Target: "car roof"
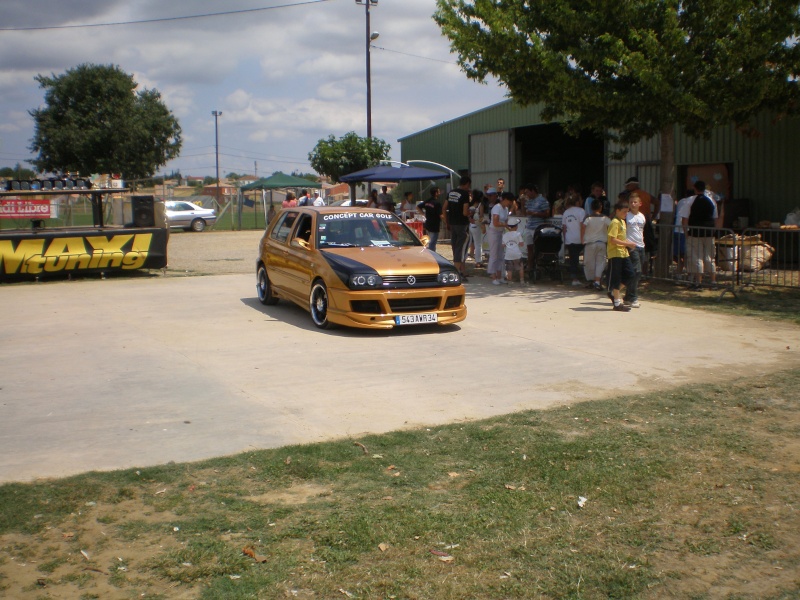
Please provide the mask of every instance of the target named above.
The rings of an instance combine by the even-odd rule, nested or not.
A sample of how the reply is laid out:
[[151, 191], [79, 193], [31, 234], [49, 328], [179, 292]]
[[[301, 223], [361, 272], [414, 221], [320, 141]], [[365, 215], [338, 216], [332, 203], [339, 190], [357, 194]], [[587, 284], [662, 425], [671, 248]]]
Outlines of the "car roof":
[[284, 210], [295, 210], [300, 212], [311, 213], [329, 214], [342, 213], [376, 214], [395, 214], [390, 211], [379, 209], [362, 207], [340, 206], [300, 206], [296, 207], [290, 207]]

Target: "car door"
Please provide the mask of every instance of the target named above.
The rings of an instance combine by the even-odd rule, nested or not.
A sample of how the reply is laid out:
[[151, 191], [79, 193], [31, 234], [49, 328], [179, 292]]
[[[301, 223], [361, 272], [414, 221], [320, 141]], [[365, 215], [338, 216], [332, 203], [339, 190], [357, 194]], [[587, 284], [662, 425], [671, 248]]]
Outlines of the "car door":
[[280, 290], [290, 291], [289, 278], [289, 243], [290, 235], [293, 230], [298, 217], [298, 212], [293, 210], [286, 210], [279, 215], [276, 224], [271, 230], [266, 245], [264, 261], [271, 284]]
[[176, 227], [188, 227], [191, 220], [192, 207], [184, 202], [176, 202], [169, 206], [169, 217], [170, 225]]
[[300, 300], [307, 299], [310, 293], [310, 289], [316, 272], [315, 266], [318, 255], [315, 245], [315, 220], [316, 214], [302, 213], [296, 220], [289, 239], [288, 250], [286, 257], [286, 281], [287, 289]]

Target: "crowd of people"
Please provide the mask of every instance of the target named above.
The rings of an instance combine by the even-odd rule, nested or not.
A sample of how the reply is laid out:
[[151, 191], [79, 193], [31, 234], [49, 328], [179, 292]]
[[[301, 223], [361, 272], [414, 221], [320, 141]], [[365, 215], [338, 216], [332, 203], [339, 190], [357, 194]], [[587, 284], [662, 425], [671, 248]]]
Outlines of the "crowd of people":
[[[640, 307], [639, 283], [648, 273], [656, 251], [654, 224], [656, 200], [642, 188], [636, 176], [629, 178], [613, 203], [607, 197], [602, 182], [592, 183], [589, 195], [583, 198], [578, 184], [569, 186], [565, 193], [557, 192], [552, 204], [534, 184], [522, 185], [518, 195], [506, 190], [504, 179], [498, 179], [495, 187], [484, 185], [482, 189], [473, 189], [470, 176], [462, 176], [458, 185], [443, 198], [439, 187], [431, 188], [429, 197], [416, 205], [417, 215], [423, 220], [429, 248], [435, 251], [442, 228], [449, 230], [454, 264], [468, 283], [467, 261], [472, 258], [475, 267], [485, 267], [493, 285], [507, 284], [515, 280], [523, 284], [531, 280], [535, 267], [536, 237], [549, 226], [560, 234], [572, 286], [583, 286], [607, 294], [612, 301], [614, 310], [624, 312]], [[697, 181], [693, 190], [677, 203], [675, 210], [675, 259], [683, 263], [693, 281], [691, 289], [699, 289], [705, 272], [713, 285], [715, 281], [713, 229], [718, 215], [715, 201], [702, 181]], [[408, 192], [399, 213], [411, 219], [412, 194]], [[518, 231], [521, 216], [525, 218], [524, 232]]]
[[[613, 310], [625, 312], [640, 307], [639, 282], [647, 275], [656, 252], [656, 239], [653, 225], [657, 216], [655, 198], [642, 189], [637, 177], [630, 177], [612, 205], [601, 182], [594, 182], [584, 199], [579, 185], [570, 185], [565, 192], [556, 192], [551, 203], [534, 183], [522, 185], [517, 195], [506, 189], [504, 179], [498, 179], [494, 187], [488, 184], [474, 190], [470, 176], [461, 176], [458, 186], [445, 195], [439, 187], [429, 187], [427, 198], [417, 203], [412, 192], [406, 192], [397, 205], [387, 186], [370, 191], [367, 206], [391, 211], [407, 221], [421, 221], [429, 249], [436, 252], [441, 230], [449, 231], [454, 263], [465, 283], [469, 282], [468, 261], [473, 260], [475, 268], [485, 268], [494, 286], [517, 281], [521, 284], [535, 280], [537, 236], [556, 235], [560, 237], [561, 258], [566, 262], [572, 286], [585, 286], [608, 296], [613, 301]], [[716, 284], [714, 228], [719, 226], [718, 198], [699, 179], [674, 206], [673, 259], [679, 272], [686, 272], [691, 284], [689, 290], [700, 290], [706, 275], [712, 287]], [[298, 198], [289, 190], [282, 207], [324, 205], [317, 190], [311, 195], [304, 189]], [[525, 220], [524, 229], [519, 231], [522, 216]]]

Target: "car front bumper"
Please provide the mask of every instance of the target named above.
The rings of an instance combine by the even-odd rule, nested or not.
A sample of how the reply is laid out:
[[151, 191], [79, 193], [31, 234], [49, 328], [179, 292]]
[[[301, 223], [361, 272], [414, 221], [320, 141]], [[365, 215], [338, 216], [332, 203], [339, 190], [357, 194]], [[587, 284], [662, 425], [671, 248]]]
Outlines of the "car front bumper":
[[428, 288], [414, 290], [371, 290], [357, 291], [338, 289], [329, 289], [328, 319], [333, 323], [351, 327], [385, 329], [397, 327], [395, 317], [402, 315], [427, 314], [435, 314], [439, 325], [447, 325], [459, 322], [466, 318], [465, 291], [463, 285], [454, 287]]

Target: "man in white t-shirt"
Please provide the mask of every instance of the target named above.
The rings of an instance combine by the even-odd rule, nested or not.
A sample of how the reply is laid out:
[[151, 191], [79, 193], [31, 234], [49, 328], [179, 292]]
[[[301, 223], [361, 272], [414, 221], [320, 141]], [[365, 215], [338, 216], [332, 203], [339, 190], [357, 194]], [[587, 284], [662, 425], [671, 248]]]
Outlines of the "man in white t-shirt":
[[682, 218], [688, 218], [692, 202], [695, 196], [692, 190], [687, 190], [687, 195], [678, 201], [675, 210], [675, 218], [673, 234], [673, 259], [677, 265], [677, 274], [683, 274], [685, 269], [686, 247], [685, 231], [682, 225]]
[[580, 255], [583, 250], [582, 233], [582, 224], [585, 218], [585, 213], [584, 209], [580, 207], [580, 199], [577, 197], [570, 197], [567, 201], [567, 207], [562, 216], [562, 231], [564, 239], [564, 243], [569, 259], [569, 267], [573, 286], [580, 286], [579, 273]]
[[313, 201], [313, 206], [324, 206], [325, 204], [324, 199], [320, 196], [320, 192], [315, 190], [313, 193], [314, 194]]

